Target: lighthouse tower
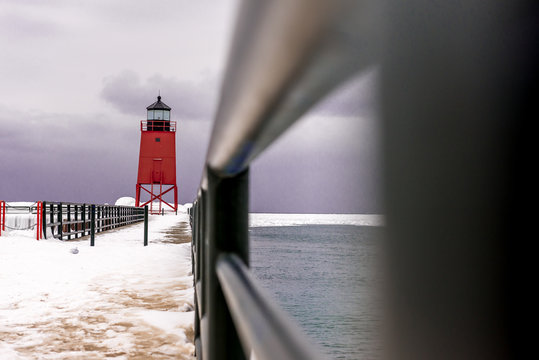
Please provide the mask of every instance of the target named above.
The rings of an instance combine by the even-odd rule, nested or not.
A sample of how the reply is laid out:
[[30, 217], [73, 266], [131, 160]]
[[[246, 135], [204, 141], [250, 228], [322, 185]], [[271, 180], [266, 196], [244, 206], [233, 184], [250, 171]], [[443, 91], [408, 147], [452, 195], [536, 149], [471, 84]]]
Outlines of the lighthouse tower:
[[[170, 120], [170, 114], [171, 108], [161, 101], [161, 96], [157, 96], [157, 101], [147, 107], [147, 119], [141, 121], [141, 135], [139, 159], [138, 173], [136, 189], [136, 206], [144, 206], [150, 203], [150, 213], [157, 214], [164, 210], [170, 210], [176, 212], [178, 207], [177, 201], [178, 195], [178, 191], [176, 183], [176, 153], [175, 148], [176, 122]], [[174, 205], [164, 200], [163, 196], [172, 191], [174, 192]], [[141, 203], [141, 189], [149, 195], [149, 200]]]

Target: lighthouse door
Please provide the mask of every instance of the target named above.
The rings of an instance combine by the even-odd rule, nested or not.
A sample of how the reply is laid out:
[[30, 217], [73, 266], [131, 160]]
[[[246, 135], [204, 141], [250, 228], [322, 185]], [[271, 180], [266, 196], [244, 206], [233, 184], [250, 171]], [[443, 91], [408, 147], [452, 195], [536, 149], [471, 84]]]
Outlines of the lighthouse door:
[[161, 183], [162, 181], [162, 159], [153, 159], [152, 182], [153, 183]]

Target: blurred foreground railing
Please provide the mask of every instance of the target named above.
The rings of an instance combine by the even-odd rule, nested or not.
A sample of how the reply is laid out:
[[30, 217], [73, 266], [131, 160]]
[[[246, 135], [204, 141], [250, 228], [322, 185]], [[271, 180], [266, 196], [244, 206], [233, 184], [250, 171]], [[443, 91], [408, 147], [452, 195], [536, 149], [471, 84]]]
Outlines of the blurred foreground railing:
[[240, 359], [256, 354], [257, 359], [316, 359], [300, 332], [294, 332], [248, 273], [248, 164], [308, 109], [335, 86], [369, 63], [376, 63], [380, 71], [377, 84], [383, 170], [382, 194], [387, 222], [387, 240], [384, 247], [386, 320], [385, 359], [480, 359], [522, 358], [524, 354], [534, 353], [532, 333], [525, 324], [536, 305], [528, 297], [536, 255], [529, 240], [536, 215], [528, 208], [535, 188], [532, 125], [538, 117], [539, 7], [534, 0], [500, 1], [355, 1], [279, 0], [246, 2], [242, 4], [199, 191], [190, 211], [193, 234], [193, 265], [196, 304], [195, 339], [197, 358]]
[[200, 359], [247, 359], [254, 353], [257, 359], [316, 359], [322, 357], [292, 321], [274, 304], [249, 273], [248, 204], [249, 164], [315, 103], [330, 92], [333, 88], [373, 61], [377, 50], [376, 36], [372, 32], [370, 17], [374, 16], [375, 8], [370, 2], [344, 1], [302, 1], [242, 2], [236, 31], [206, 160], [206, 165], [197, 197], [190, 212], [193, 235], [192, 250], [196, 305], [195, 332], [196, 355]]

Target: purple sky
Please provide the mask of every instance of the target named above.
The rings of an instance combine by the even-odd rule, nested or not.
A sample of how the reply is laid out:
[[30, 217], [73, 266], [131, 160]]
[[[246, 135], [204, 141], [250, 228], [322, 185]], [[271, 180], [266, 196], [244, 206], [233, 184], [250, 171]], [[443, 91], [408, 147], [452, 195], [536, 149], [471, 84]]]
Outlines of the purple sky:
[[[15, 201], [49, 200], [79, 202], [112, 203], [121, 196], [134, 196], [140, 138], [139, 123], [146, 115], [145, 109], [160, 91], [164, 102], [172, 107], [172, 119], [178, 121], [177, 144], [177, 169], [180, 203], [192, 202], [200, 179], [228, 51], [237, 2], [230, 0], [207, 3], [191, 1], [90, 1], [83, 4], [66, 0], [0, 0], [0, 183], [0, 200]], [[251, 170], [251, 212], [376, 213], [382, 212], [377, 186], [380, 182], [377, 124], [374, 117], [376, 71], [371, 69], [344, 85], [306, 115], [253, 163]]]

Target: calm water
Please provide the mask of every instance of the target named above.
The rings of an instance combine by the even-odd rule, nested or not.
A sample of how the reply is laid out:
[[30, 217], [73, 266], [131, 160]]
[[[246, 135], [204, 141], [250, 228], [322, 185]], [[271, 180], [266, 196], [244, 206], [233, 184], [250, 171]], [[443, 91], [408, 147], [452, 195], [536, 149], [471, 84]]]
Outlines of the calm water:
[[379, 321], [376, 293], [373, 289], [379, 277], [376, 265], [378, 246], [382, 240], [384, 228], [371, 226], [325, 225], [308, 225], [304, 226], [261, 227], [250, 229], [251, 245], [251, 266], [255, 275], [270, 292], [285, 311], [292, 316], [312, 341], [317, 344], [329, 359], [376, 359], [379, 351], [376, 332]]

